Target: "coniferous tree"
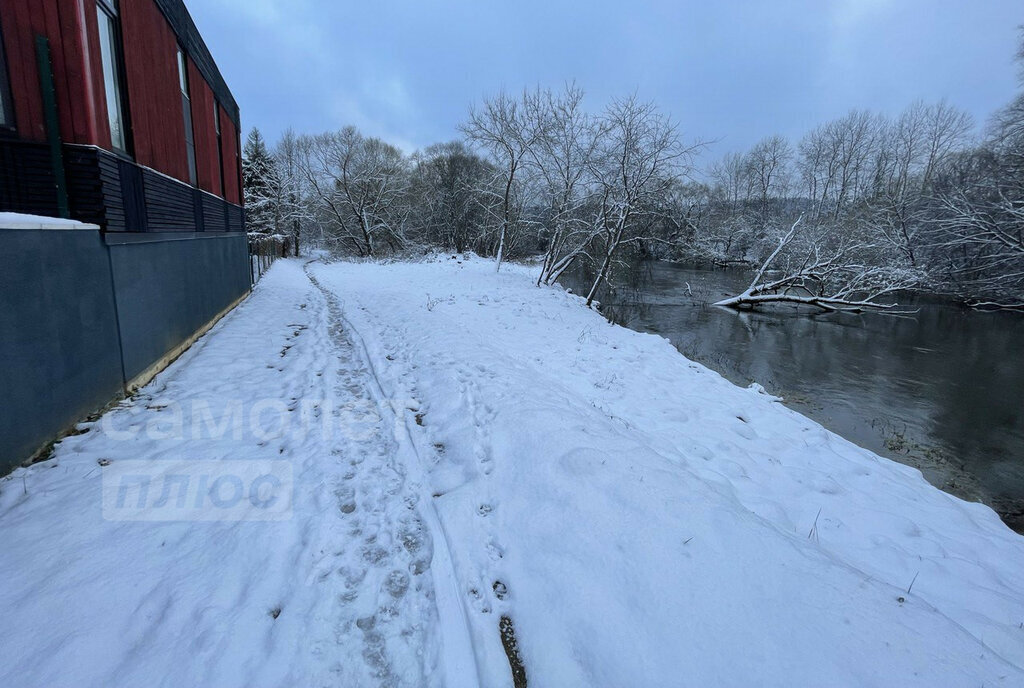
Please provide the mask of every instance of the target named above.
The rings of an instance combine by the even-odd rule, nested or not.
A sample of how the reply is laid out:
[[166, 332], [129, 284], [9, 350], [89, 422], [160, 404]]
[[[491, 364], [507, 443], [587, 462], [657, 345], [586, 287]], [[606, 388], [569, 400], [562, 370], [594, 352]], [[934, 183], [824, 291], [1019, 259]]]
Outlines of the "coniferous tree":
[[262, 136], [258, 129], [253, 128], [247, 138], [243, 151], [242, 169], [248, 228], [251, 235], [266, 236], [277, 234], [280, 214], [278, 186], [280, 186], [275, 159], [270, 153]]

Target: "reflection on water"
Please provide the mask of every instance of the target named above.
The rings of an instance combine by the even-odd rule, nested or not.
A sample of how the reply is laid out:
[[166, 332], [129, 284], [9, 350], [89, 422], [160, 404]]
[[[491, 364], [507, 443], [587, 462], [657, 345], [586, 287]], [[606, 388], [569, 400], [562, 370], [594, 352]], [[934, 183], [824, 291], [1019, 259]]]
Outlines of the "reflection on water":
[[771, 313], [739, 313], [706, 305], [745, 288], [745, 275], [732, 271], [692, 269], [665, 263], [645, 263], [639, 285], [605, 297], [604, 313], [626, 327], [667, 336], [682, 353], [709, 366], [738, 384], [760, 383], [770, 392], [784, 397], [789, 405], [850, 440], [873, 451], [919, 468], [932, 483], [962, 497], [990, 503], [1018, 532], [1024, 532], [1024, 420], [1020, 411], [1024, 394], [1024, 361], [1019, 354], [1024, 343], [1024, 318], [1018, 314], [974, 313], [948, 304], [916, 303], [914, 315], [852, 314], [812, 314], [787, 307]]

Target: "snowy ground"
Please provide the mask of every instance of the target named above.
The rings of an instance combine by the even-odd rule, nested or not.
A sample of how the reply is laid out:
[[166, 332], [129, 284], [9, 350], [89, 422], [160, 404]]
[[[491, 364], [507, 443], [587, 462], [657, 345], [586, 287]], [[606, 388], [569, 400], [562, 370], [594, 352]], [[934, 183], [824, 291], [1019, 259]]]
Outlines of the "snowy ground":
[[[413, 265], [277, 262], [251, 297], [135, 398], [59, 445], [53, 459], [0, 480], [0, 604], [7, 632], [0, 646], [0, 686], [511, 686], [514, 680], [499, 628], [509, 618], [530, 686], [1024, 686], [1024, 543], [987, 508], [959, 501], [929, 486], [916, 471], [863, 451], [754, 390], [741, 389], [682, 357], [663, 339], [611, 326], [568, 293], [533, 286], [530, 272], [511, 265], [495, 276], [491, 262], [445, 260]], [[174, 512], [184, 478], [249, 479], [240, 465], [267, 468], [291, 495], [285, 511], [266, 510], [260, 497], [227, 508]], [[154, 496], [116, 500], [127, 467], [136, 474], [151, 467]]]

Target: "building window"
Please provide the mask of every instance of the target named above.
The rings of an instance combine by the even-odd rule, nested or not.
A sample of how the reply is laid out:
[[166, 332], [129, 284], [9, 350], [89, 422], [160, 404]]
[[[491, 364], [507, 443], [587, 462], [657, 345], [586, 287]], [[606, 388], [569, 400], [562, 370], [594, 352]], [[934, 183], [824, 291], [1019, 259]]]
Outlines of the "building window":
[[123, 153], [128, 154], [127, 118], [124, 103], [124, 91], [122, 79], [122, 61], [120, 49], [120, 35], [117, 14], [117, 6], [115, 0], [99, 0], [97, 4], [100, 50], [102, 63], [105, 94], [112, 148]]
[[219, 104], [214, 99], [213, 109], [219, 165], [220, 185], [220, 192], [221, 196], [226, 198], [225, 182], [224, 177], [224, 165], [223, 152], [222, 133], [219, 112]]
[[189, 169], [189, 180], [192, 186], [198, 186], [193, 124], [189, 88], [189, 84], [186, 58], [184, 52], [179, 48], [177, 55], [178, 60], [179, 82], [182, 95], [182, 101], [185, 131], [185, 138]]
[[5, 49], [3, 44], [2, 27], [0, 27], [0, 128], [6, 129], [9, 128], [13, 129], [15, 125], [13, 109]]

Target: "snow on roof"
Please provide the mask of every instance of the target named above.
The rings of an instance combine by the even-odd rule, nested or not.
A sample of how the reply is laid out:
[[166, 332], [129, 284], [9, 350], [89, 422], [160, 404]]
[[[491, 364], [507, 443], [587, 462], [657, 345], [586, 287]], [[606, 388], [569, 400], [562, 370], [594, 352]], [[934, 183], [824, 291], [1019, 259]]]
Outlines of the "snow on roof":
[[100, 229], [97, 225], [84, 223], [74, 220], [8, 212], [0, 212], [0, 229], [44, 229], [61, 230], [84, 229]]

